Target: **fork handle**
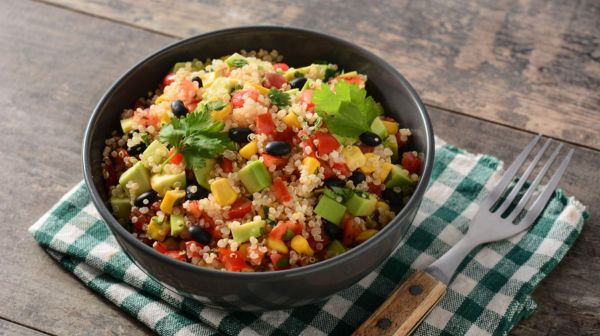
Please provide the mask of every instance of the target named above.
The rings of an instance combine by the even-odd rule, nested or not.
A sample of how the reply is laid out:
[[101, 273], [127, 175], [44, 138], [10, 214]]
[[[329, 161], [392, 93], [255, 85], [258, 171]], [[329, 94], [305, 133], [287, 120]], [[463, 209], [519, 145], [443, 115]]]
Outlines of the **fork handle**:
[[409, 335], [413, 330], [431, 310], [446, 292], [447, 286], [427, 273], [422, 271], [417, 271], [408, 278], [353, 334], [355, 336], [371, 335], [382, 336], [392, 335], [396, 336]]

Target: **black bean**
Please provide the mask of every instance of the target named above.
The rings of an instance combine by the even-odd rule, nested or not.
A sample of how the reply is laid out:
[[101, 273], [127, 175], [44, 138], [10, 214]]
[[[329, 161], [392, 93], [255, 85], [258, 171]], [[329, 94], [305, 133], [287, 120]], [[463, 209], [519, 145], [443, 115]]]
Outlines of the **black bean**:
[[193, 77], [192, 80], [193, 82], [197, 82], [200, 89], [201, 88], [203, 87], [203, 84], [201, 78], [197, 76]]
[[350, 179], [353, 183], [355, 187], [356, 186], [366, 180], [366, 175], [359, 171], [354, 171], [350, 177]]
[[282, 141], [271, 141], [265, 146], [266, 152], [271, 155], [277, 156], [281, 156], [289, 154], [291, 150], [291, 146], [288, 142]]
[[208, 245], [211, 241], [212, 240], [212, 236], [209, 231], [205, 229], [198, 226], [191, 226], [188, 231], [192, 239], [197, 242], [204, 245]]
[[374, 147], [379, 145], [383, 142], [380, 136], [372, 132], [367, 131], [367, 132], [362, 133], [359, 137], [362, 143], [368, 146]]
[[292, 89], [297, 89], [301, 90], [304, 86], [307, 81], [307, 79], [303, 77], [299, 77], [301, 78], [296, 78], [290, 81], [289, 83]]
[[199, 200], [207, 197], [209, 193], [208, 190], [207, 190], [200, 186], [195, 184], [191, 184], [186, 187], [186, 200]]
[[328, 221], [325, 221], [324, 228], [325, 232], [330, 238], [334, 239], [338, 239], [342, 237], [343, 230], [337, 225]]
[[253, 133], [249, 128], [231, 128], [229, 131], [229, 138], [234, 141], [238, 143], [246, 143], [250, 140], [248, 140], [249, 135]]
[[324, 181], [324, 184], [328, 187], [343, 187], [345, 186], [345, 182], [342, 180], [336, 177], [330, 177]]
[[127, 150], [128, 154], [132, 156], [136, 156], [144, 152], [147, 147], [145, 143], [144, 142], [140, 142], [140, 143], [132, 147]]
[[177, 118], [184, 116], [188, 113], [188, 109], [185, 106], [181, 100], [177, 100], [173, 102], [172, 101], [171, 108], [173, 113]]
[[151, 190], [143, 193], [138, 196], [134, 201], [134, 205], [139, 208], [144, 207], [150, 207], [152, 203], [156, 201], [158, 197], [157, 198], [157, 194], [155, 191]]
[[390, 206], [394, 207], [402, 205], [402, 193], [400, 192], [396, 192], [392, 189], [385, 189], [382, 193], [382, 197]]

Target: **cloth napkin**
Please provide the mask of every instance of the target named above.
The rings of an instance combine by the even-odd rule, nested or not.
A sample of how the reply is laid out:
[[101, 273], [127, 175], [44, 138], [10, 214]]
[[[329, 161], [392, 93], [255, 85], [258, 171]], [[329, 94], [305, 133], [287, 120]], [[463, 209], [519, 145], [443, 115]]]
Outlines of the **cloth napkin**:
[[[30, 228], [30, 232], [43, 248], [65, 268], [95, 292], [104, 297], [160, 335], [325, 335], [350, 335], [414, 269], [422, 269], [439, 257], [464, 235], [480, 201], [501, 177], [501, 162], [492, 156], [471, 154], [438, 140], [434, 167], [430, 184], [412, 226], [399, 246], [382, 265], [353, 286], [340, 292], [323, 302], [293, 309], [260, 313], [229, 312], [207, 307], [197, 301], [184, 297], [165, 288], [142, 272], [124, 253], [95, 209], [84, 184], [78, 184]], [[445, 296], [416, 330], [414, 335], [505, 335], [520, 321], [534, 312], [536, 305], [530, 296], [534, 289], [561, 260], [577, 238], [588, 215], [584, 206], [558, 189], [533, 228], [507, 240], [486, 245], [473, 251], [460, 267]]]

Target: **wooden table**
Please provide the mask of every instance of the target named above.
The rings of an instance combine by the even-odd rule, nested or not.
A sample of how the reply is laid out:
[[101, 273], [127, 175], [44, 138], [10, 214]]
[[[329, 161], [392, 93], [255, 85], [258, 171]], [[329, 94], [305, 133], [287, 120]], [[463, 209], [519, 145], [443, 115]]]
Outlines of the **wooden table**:
[[440, 0], [379, 2], [301, 1], [297, 4], [229, 1], [187, 4], [177, 1], [97, 1], [81, 3], [69, 0], [13, 0], [0, 2], [0, 126], [0, 149], [2, 164], [0, 203], [2, 256], [0, 260], [0, 335], [68, 335], [147, 334], [147, 329], [83, 286], [37, 246], [26, 229], [81, 178], [81, 143], [84, 126], [97, 100], [114, 79], [143, 56], [182, 37], [224, 27], [251, 24], [280, 24], [312, 28], [352, 40], [390, 61], [414, 85], [428, 106], [436, 134], [449, 142], [475, 152], [487, 152], [508, 161], [539, 131], [577, 150], [561, 186], [590, 207], [591, 217], [571, 252], [533, 294], [540, 308], [512, 332], [516, 335], [598, 334], [600, 327], [600, 181], [600, 1], [513, 0], [476, 3], [466, 0]]

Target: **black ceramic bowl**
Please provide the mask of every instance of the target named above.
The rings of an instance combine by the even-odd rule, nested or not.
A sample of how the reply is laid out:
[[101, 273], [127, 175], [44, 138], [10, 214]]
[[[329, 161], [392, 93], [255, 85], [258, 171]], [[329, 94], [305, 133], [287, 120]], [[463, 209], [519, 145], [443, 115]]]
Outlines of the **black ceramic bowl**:
[[[432, 129], [427, 112], [420, 99], [406, 79], [385, 61], [368, 51], [349, 42], [321, 33], [294, 28], [258, 26], [221, 30], [189, 38], [168, 46], [148, 57], [130, 69], [109, 88], [96, 107], [86, 129], [83, 145], [84, 177], [94, 203], [121, 246], [134, 262], [149, 275], [172, 290], [210, 305], [227, 309], [252, 311], [289, 308], [319, 301], [357, 282], [382, 262], [398, 244], [415, 215], [430, 177], [434, 158], [434, 142]], [[174, 63], [194, 59], [217, 58], [243, 49], [254, 50], [259, 48], [276, 49], [285, 56], [284, 61], [291, 66], [299, 67], [320, 59], [329, 61], [349, 70], [355, 70], [368, 76], [367, 89], [401, 125], [412, 129], [414, 150], [424, 153], [420, 182], [409, 202], [391, 223], [366, 242], [337, 257], [301, 268], [266, 273], [238, 273], [213, 270], [178, 261], [161, 254], [136, 239], [118, 223], [111, 213], [101, 171], [101, 161], [104, 141], [114, 130], [119, 129], [119, 115], [123, 109], [133, 106], [136, 100], [155, 89]]]

